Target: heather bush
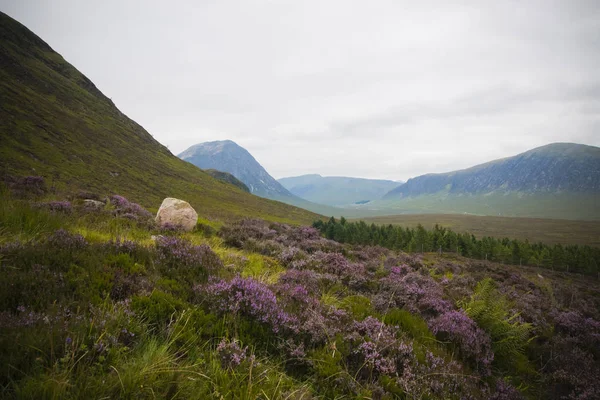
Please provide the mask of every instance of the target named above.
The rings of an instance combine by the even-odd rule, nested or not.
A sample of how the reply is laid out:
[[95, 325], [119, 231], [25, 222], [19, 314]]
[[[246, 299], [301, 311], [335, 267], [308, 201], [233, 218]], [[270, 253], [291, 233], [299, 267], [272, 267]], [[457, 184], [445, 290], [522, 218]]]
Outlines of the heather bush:
[[415, 272], [409, 272], [409, 267], [392, 267], [389, 275], [380, 279], [380, 289], [374, 300], [375, 308], [382, 312], [394, 307], [406, 309], [412, 313], [421, 315], [425, 317], [433, 317], [449, 311], [452, 309], [451, 303], [443, 298], [443, 288], [432, 277]]
[[52, 271], [48, 267], [34, 263], [29, 269], [18, 269], [8, 266], [0, 267], [0, 272], [3, 276], [0, 280], [0, 310], [9, 310], [14, 311], [20, 306], [25, 306], [34, 310], [44, 310], [49, 304], [70, 298], [71, 293], [66, 284], [64, 274], [58, 271]]
[[124, 197], [119, 195], [114, 195], [109, 198], [111, 204], [115, 209], [115, 214], [125, 218], [134, 219], [148, 220], [153, 218], [153, 215], [148, 211], [138, 204], [131, 202]]
[[324, 274], [330, 274], [338, 277], [341, 281], [352, 289], [361, 290], [367, 289], [369, 276], [363, 264], [357, 263], [351, 263], [340, 253], [317, 251], [308, 258], [304, 268], [309, 268]]
[[302, 284], [309, 293], [313, 295], [318, 295], [328, 291], [335, 285], [339, 284], [340, 282], [339, 278], [334, 275], [325, 273], [325, 274], [311, 270], [289, 269], [279, 276], [279, 282], [283, 284]]
[[36, 206], [43, 209], [46, 209], [52, 212], [70, 214], [73, 210], [71, 202], [67, 201], [51, 201], [49, 202], [45, 202], [37, 203]]
[[34, 176], [16, 177], [6, 176], [5, 181], [7, 186], [15, 197], [20, 198], [35, 198], [44, 195], [48, 191], [43, 177], [39, 176]]
[[266, 325], [275, 333], [289, 329], [295, 329], [296, 323], [295, 318], [284, 311], [277, 301], [275, 294], [265, 285], [251, 278], [235, 277], [229, 281], [221, 280], [213, 281], [206, 285], [196, 287], [195, 291], [213, 312], [220, 314], [231, 314], [236, 316], [249, 318]]
[[166, 276], [191, 285], [195, 283], [206, 281], [208, 275], [223, 267], [222, 261], [212, 250], [207, 244], [197, 245], [193, 245], [188, 241], [175, 237], [158, 237], [156, 240], [156, 262], [161, 273]]
[[248, 358], [254, 359], [252, 354], [249, 358], [247, 354], [248, 350], [248, 347], [240, 347], [237, 341], [233, 340], [231, 341], [223, 338], [217, 346], [216, 351], [221, 363], [221, 366], [226, 369], [233, 369], [237, 367]]
[[257, 253], [268, 256], [276, 256], [281, 253], [285, 249], [282, 245], [278, 243], [273, 240], [264, 240], [260, 241], [253, 238], [249, 238], [243, 243], [242, 248], [247, 251]]
[[346, 335], [345, 339], [350, 345], [352, 349], [348, 359], [349, 367], [355, 371], [357, 375], [364, 379], [371, 380], [375, 378], [380, 374], [387, 375], [401, 375], [406, 365], [410, 363], [410, 359], [413, 353], [412, 346], [396, 338], [391, 328], [375, 318], [371, 317], [367, 317], [364, 321], [356, 321], [352, 326], [349, 334]]
[[46, 243], [50, 247], [55, 251], [65, 251], [70, 252], [80, 250], [85, 248], [88, 244], [86, 240], [80, 235], [71, 233], [63, 229], [59, 229], [50, 236], [48, 238]]
[[600, 397], [600, 369], [598, 357], [581, 346], [577, 338], [559, 335], [551, 340], [550, 347], [552, 353], [547, 366], [548, 372], [547, 381], [548, 387], [547, 394], [548, 398], [559, 399], [596, 399]]
[[483, 374], [489, 374], [491, 365], [494, 358], [494, 354], [491, 348], [491, 342], [489, 337], [483, 330], [478, 327], [476, 323], [463, 312], [453, 310], [445, 313], [431, 320], [429, 324], [431, 331], [442, 341], [449, 341], [454, 344], [463, 358], [471, 363], [479, 369]]
[[[34, 208], [27, 212], [55, 219], [60, 224], [35, 236], [15, 236], [0, 227], [0, 269], [5, 279], [0, 281], [0, 398], [130, 398], [134, 397], [231, 398], [372, 398], [441, 399], [598, 398], [600, 330], [596, 282], [527, 270], [481, 262], [453, 261], [434, 255], [414, 256], [374, 246], [343, 245], [320, 237], [316, 229], [247, 219], [221, 228], [218, 236], [205, 241], [202, 228], [186, 234], [173, 229], [161, 237], [157, 229], [107, 213], [65, 214]], [[125, 198], [113, 198], [113, 210], [131, 208]], [[495, 284], [476, 283], [489, 276], [496, 280]], [[140, 216], [132, 212], [115, 211], [118, 216]], [[532, 332], [539, 336], [530, 342]]]
[[233, 247], [242, 248], [246, 241], [251, 238], [257, 240], [273, 239], [277, 232], [269, 228], [265, 222], [260, 220], [244, 219], [237, 223], [229, 226], [224, 226], [219, 230], [219, 234], [224, 240], [225, 244]]

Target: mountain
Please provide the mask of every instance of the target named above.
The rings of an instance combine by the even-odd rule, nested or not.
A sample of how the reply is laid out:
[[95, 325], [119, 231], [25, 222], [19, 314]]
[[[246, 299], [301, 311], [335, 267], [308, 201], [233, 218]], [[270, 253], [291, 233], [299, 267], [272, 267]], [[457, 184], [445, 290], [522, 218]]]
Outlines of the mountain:
[[266, 198], [271, 198], [292, 197], [293, 195], [272, 177], [256, 160], [247, 150], [230, 140], [217, 141], [200, 143], [192, 146], [178, 155], [178, 157], [193, 164], [202, 169], [214, 169], [232, 174], [249, 188], [251, 193]]
[[340, 216], [343, 211], [333, 207], [308, 201], [291, 193], [268, 173], [248, 151], [231, 140], [223, 140], [196, 144], [179, 154], [178, 157], [202, 169], [213, 169], [229, 173], [246, 185], [252, 194], [266, 198], [279, 201], [325, 215], [332, 216]]
[[600, 219], [600, 148], [586, 145], [570, 143], [553, 143], [510, 157], [493, 161], [466, 169], [447, 173], [429, 174], [410, 179], [404, 184], [386, 194], [377, 206], [383, 208], [389, 208], [399, 212], [454, 212], [493, 215], [566, 218], [571, 219]]
[[402, 182], [387, 180], [368, 179], [347, 177], [323, 177], [317, 174], [311, 174], [294, 177], [280, 178], [279, 182], [293, 194], [312, 202], [334, 206], [342, 206], [361, 202], [365, 203], [374, 200], [379, 199], [391, 190], [399, 186]]
[[157, 209], [164, 197], [178, 197], [189, 201], [201, 216], [228, 219], [249, 216], [298, 223], [309, 223], [319, 216], [310, 212], [248, 194], [235, 186], [217, 181], [207, 173], [173, 155], [141, 126], [126, 116], [86, 77], [66, 61], [45, 42], [25, 27], [5, 14], [0, 13], [0, 176], [42, 175], [52, 187], [57, 197], [80, 189], [103, 194], [121, 194], [151, 209]]

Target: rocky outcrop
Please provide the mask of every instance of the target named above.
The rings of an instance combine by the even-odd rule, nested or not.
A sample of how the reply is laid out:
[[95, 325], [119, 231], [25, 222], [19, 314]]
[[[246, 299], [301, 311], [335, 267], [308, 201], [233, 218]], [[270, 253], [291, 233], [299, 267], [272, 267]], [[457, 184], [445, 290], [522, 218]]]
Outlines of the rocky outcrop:
[[100, 210], [104, 208], [106, 204], [102, 202], [97, 200], [89, 199], [84, 199], [83, 201], [83, 205], [85, 209], [90, 210]]
[[162, 203], [157, 213], [155, 220], [158, 225], [162, 227], [168, 226], [173, 227], [177, 227], [186, 231], [191, 231], [196, 226], [198, 215], [188, 202], [174, 198], [165, 198]]

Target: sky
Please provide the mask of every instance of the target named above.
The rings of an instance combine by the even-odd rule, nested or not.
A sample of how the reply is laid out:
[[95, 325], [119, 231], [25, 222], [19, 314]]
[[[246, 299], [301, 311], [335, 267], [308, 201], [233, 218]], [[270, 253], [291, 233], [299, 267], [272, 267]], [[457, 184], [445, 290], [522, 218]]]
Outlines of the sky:
[[553, 142], [573, 142], [600, 146], [600, 4], [597, 0], [455, 1], [252, 0], [138, 1], [116, 0], [0, 0], [0, 10], [23, 23], [96, 84], [126, 114], [176, 154], [199, 142], [229, 139], [244, 147], [276, 178], [314, 173], [326, 176], [347, 176], [401, 180], [431, 172], [445, 172], [512, 155]]

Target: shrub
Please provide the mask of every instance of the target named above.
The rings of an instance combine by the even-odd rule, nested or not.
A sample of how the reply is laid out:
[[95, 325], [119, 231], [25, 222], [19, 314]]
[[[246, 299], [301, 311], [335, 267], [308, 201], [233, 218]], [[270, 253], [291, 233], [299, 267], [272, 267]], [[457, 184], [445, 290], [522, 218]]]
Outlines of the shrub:
[[181, 282], [185, 282], [190, 285], [194, 283], [205, 281], [209, 274], [223, 267], [222, 261], [212, 250], [207, 244], [198, 245], [194, 245], [187, 241], [176, 237], [158, 237], [156, 240], [156, 246], [157, 254], [156, 261], [161, 272], [165, 275]]
[[140, 218], [145, 220], [152, 219], [153, 215], [148, 211], [138, 204], [131, 202], [124, 197], [119, 195], [114, 195], [110, 197], [110, 203], [115, 207], [115, 211], [116, 215], [119, 215], [127, 218], [134, 219]]
[[68, 201], [52, 201], [50, 202], [37, 203], [37, 207], [51, 211], [52, 212], [70, 214], [73, 210], [71, 203]]
[[247, 317], [269, 326], [274, 333], [295, 327], [295, 319], [282, 309], [278, 303], [275, 294], [265, 285], [251, 278], [234, 277], [231, 281], [221, 280], [212, 282], [207, 285], [195, 287], [196, 292], [204, 298], [209, 308], [220, 314], [229, 313], [243, 317]]
[[19, 198], [30, 198], [44, 195], [47, 191], [47, 189], [44, 178], [40, 176], [27, 176], [25, 177], [6, 177], [5, 180], [13, 195]]
[[457, 345], [458, 349], [465, 360], [470, 361], [486, 374], [490, 372], [490, 367], [494, 357], [491, 347], [490, 339], [486, 333], [478, 327], [476, 323], [462, 311], [450, 311], [433, 319], [429, 324], [432, 332], [437, 335], [440, 340], [448, 340]]
[[[247, 353], [248, 347], [241, 348], [236, 340], [231, 341], [223, 338], [218, 345], [216, 349], [222, 368], [229, 369], [233, 369], [237, 367], [248, 358]], [[252, 359], [255, 356], [251, 356]]]

